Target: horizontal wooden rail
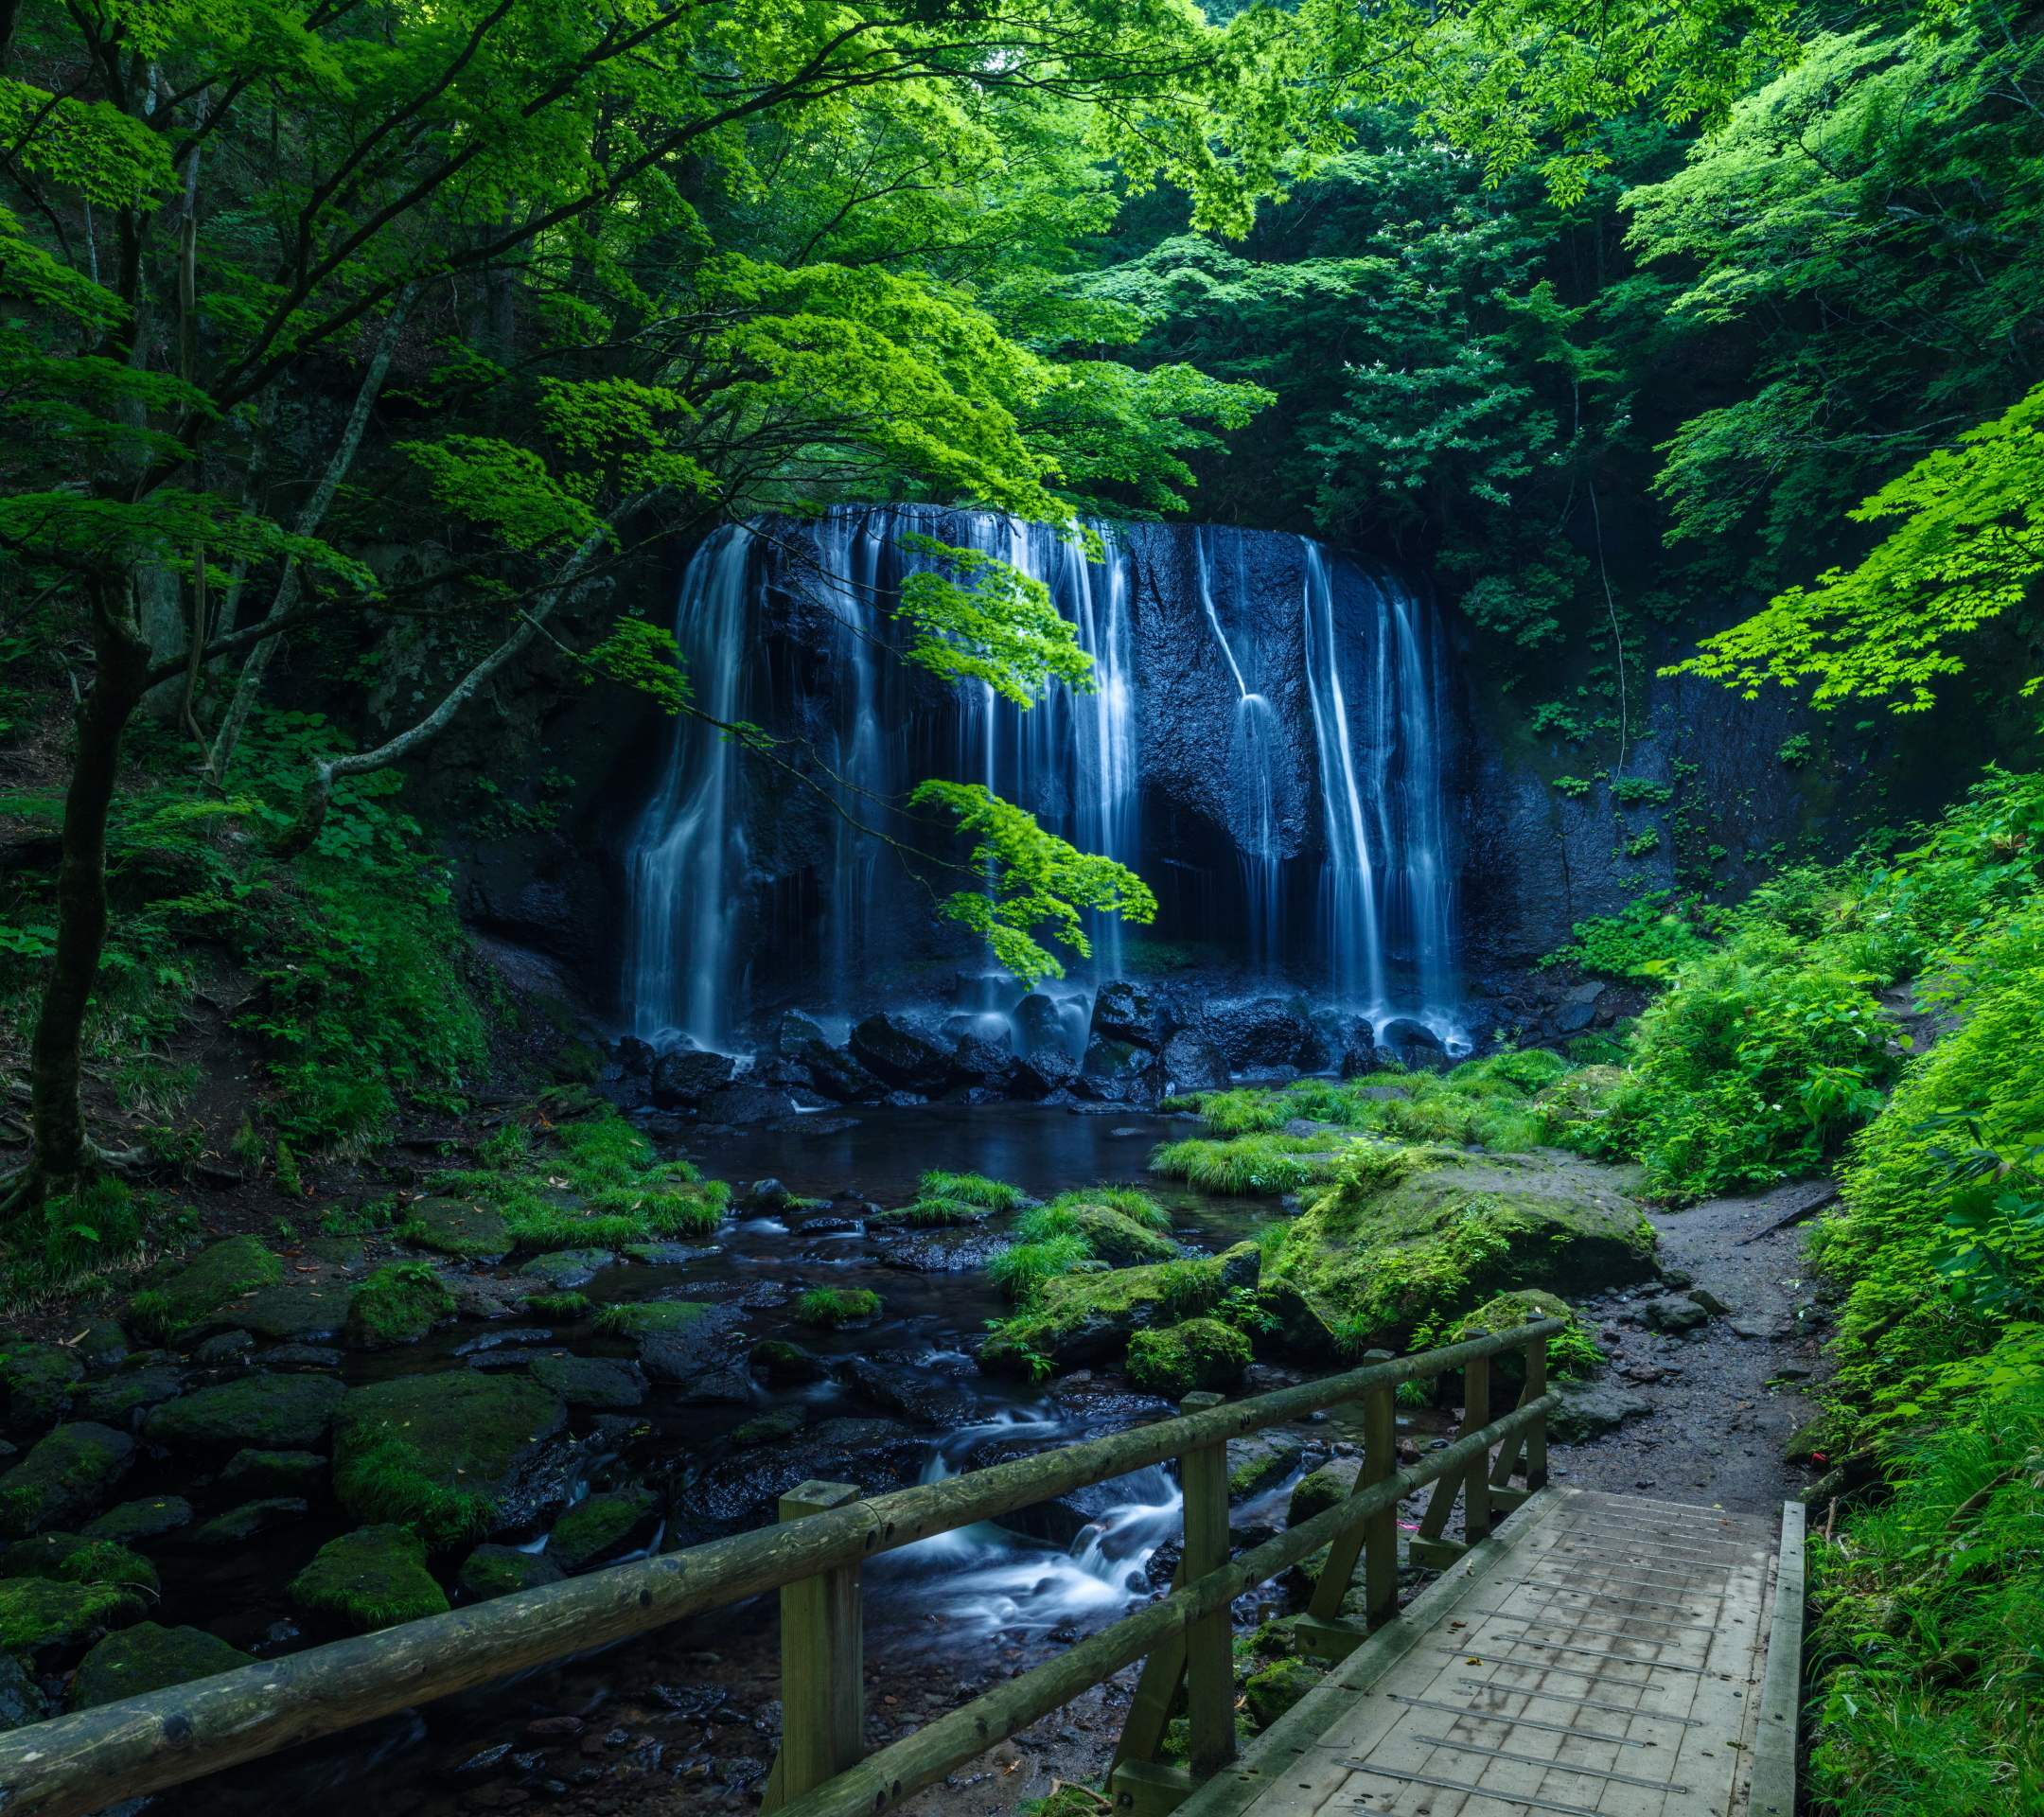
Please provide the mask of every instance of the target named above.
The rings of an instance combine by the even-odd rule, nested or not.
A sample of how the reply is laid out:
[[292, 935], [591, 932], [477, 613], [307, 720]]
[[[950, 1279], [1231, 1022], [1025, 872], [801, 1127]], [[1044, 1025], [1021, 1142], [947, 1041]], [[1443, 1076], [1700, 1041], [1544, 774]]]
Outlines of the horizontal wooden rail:
[[1560, 1404], [1559, 1395], [1549, 1393], [1385, 1480], [1341, 1502], [1006, 1684], [939, 1719], [781, 1808], [776, 1817], [873, 1817], [951, 1773], [1000, 1740], [1033, 1722], [1208, 1615], [1226, 1611], [1236, 1597], [1301, 1561], [1421, 1487], [1484, 1461], [1490, 1446], [1513, 1437]]
[[[915, 1486], [819, 1514], [406, 1623], [0, 1735], [0, 1817], [77, 1817], [418, 1704], [478, 1686], [1092, 1485], [1409, 1380], [1425, 1379], [1563, 1331], [1567, 1321], [1551, 1319], [925, 1485]], [[1447, 1456], [1468, 1457], [1458, 1445], [1429, 1456], [1417, 1481], [1433, 1481]]]

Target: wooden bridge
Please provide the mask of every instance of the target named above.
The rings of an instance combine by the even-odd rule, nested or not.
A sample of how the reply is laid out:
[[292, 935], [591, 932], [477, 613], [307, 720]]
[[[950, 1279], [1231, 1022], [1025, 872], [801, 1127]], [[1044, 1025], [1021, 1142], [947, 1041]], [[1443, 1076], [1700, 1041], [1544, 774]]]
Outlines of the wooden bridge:
[[[1313, 1817], [1325, 1808], [1444, 1817], [1557, 1811], [1587, 1817], [1791, 1817], [1801, 1644], [1801, 1509], [1790, 1504], [1781, 1524], [1547, 1486], [1545, 1343], [1564, 1323], [1555, 1319], [1407, 1358], [1374, 1351], [1359, 1370], [1238, 1402], [1189, 1395], [1178, 1419], [867, 1500], [855, 1485], [805, 1484], [782, 1499], [781, 1526], [589, 1575], [0, 1735], [0, 1815], [77, 1817], [408, 1707], [776, 1589], [782, 1610], [783, 1742], [764, 1801], [775, 1817], [877, 1817], [1128, 1665], [1146, 1662], [1107, 1780], [1115, 1807], [1129, 1817]], [[877, 1753], [865, 1756], [860, 1574], [867, 1558], [1175, 1457], [1185, 1497], [1183, 1560], [1170, 1595]], [[1365, 1458], [1351, 1496], [1252, 1550], [1229, 1559], [1226, 1441], [1352, 1400], [1364, 1410]], [[1334, 1668], [1237, 1758], [1232, 1642], [1235, 1599], [1328, 1547], [1299, 1635]], [[1394, 1389], [1460, 1369], [1466, 1418], [1456, 1438], [1402, 1472], [1395, 1467]], [[1410, 1556], [1444, 1573], [1403, 1611], [1397, 1609], [1399, 1501], [1435, 1486]], [[1513, 1412], [1490, 1418], [1491, 1358], [1523, 1351], [1525, 1383]], [[1161, 1764], [1168, 1717], [1184, 1687], [1189, 1764]], [[1362, 1614], [1338, 1613], [1360, 1586]]]

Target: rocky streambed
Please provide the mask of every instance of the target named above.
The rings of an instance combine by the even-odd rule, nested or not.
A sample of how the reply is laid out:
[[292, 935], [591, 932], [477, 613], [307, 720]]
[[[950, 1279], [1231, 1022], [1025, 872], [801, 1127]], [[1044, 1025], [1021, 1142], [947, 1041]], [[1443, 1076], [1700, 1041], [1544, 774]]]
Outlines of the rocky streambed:
[[[712, 1227], [637, 1242], [573, 1242], [594, 1208], [530, 1155], [520, 1187], [556, 1194], [546, 1246], [495, 1252], [505, 1214], [485, 1197], [414, 1193], [394, 1234], [228, 1236], [163, 1261], [127, 1299], [9, 1343], [1, 1358], [9, 1452], [0, 1502], [0, 1720], [16, 1724], [771, 1521], [778, 1494], [805, 1479], [853, 1481], [874, 1492], [1168, 1416], [1178, 1384], [1130, 1379], [1130, 1338], [1187, 1327], [1189, 1280], [1210, 1311], [1257, 1307], [1226, 1387], [1243, 1393], [1338, 1368], [1357, 1268], [1377, 1268], [1379, 1338], [1402, 1343], [1445, 1305], [1531, 1288], [1585, 1302], [1585, 1338], [1618, 1360], [1577, 1384], [1557, 1466], [1591, 1479], [1622, 1426], [1675, 1446], [1653, 1346], [1751, 1356], [1801, 1334], [1790, 1310], [1775, 1334], [1738, 1339], [1705, 1286], [1664, 1276], [1623, 1174], [1559, 1155], [1444, 1156], [1299, 1218], [1296, 1202], [1221, 1199], [1148, 1185], [1169, 1210], [1175, 1257], [1053, 1280], [1028, 1347], [1054, 1371], [1040, 1383], [984, 1346], [986, 1321], [1010, 1310], [984, 1267], [1011, 1241], [1005, 1214], [935, 1229], [901, 1220], [920, 1171], [978, 1161], [1040, 1197], [1105, 1178], [1135, 1181], [1162, 1120], [1125, 1126], [1038, 1109], [875, 1111], [855, 1130], [773, 1151], [779, 1184], [741, 1191]], [[778, 1713], [771, 1599], [261, 1762], [153, 1801], [152, 1809], [221, 1811], [290, 1795], [310, 1811], [493, 1809], [539, 1800], [603, 1811], [683, 1799], [749, 1805], [771, 1757]], [[868, 1600], [875, 1744], [1118, 1616], [1163, 1585], [1175, 1556], [1176, 1488], [1159, 1470], [880, 1561]], [[1351, 1479], [1361, 1435], [1340, 1410], [1239, 1444], [1230, 1459], [1243, 1544], [1282, 1524], [1302, 1486]], [[933, 1799], [978, 1807], [1045, 1791], [1044, 1772], [1082, 1769], [1117, 1720], [1115, 1686]], [[1451, 1383], [1439, 1403], [1401, 1408], [1405, 1441], [1431, 1445], [1454, 1420]], [[733, 1133], [710, 1166], [751, 1179], [768, 1136]], [[1480, 1226], [1488, 1256], [1441, 1291], [1443, 1258]]]

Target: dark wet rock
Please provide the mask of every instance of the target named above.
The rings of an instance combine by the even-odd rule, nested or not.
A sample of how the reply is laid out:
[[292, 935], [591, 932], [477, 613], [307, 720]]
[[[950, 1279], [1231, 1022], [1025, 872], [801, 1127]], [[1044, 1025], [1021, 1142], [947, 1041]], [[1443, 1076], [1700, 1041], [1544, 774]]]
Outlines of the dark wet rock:
[[917, 1480], [928, 1452], [927, 1437], [893, 1420], [848, 1419], [831, 1420], [808, 1428], [797, 1441], [751, 1450], [712, 1464], [675, 1495], [665, 1550], [672, 1551], [733, 1532], [775, 1524], [779, 1496], [810, 1480], [855, 1483], [872, 1495]]
[[1079, 1074], [1079, 1062], [1061, 1047], [1048, 1046], [1032, 1051], [1016, 1062], [1010, 1077], [1009, 1087], [1015, 1096], [1039, 1100], [1069, 1086]]
[[700, 1105], [703, 1123], [737, 1127], [772, 1124], [789, 1117], [794, 1110], [786, 1092], [741, 1083], [704, 1097]]
[[1701, 1328], [1708, 1323], [1710, 1315], [1706, 1309], [1690, 1298], [1665, 1297], [1650, 1300], [1639, 1309], [1642, 1319], [1650, 1329], [1673, 1334]]
[[476, 1547], [463, 1563], [456, 1583], [465, 1600], [483, 1600], [563, 1580], [563, 1568], [543, 1553], [535, 1554], [501, 1544], [486, 1544]]
[[1163, 1093], [1170, 1095], [1227, 1088], [1230, 1083], [1229, 1069], [1225, 1056], [1213, 1043], [1193, 1030], [1181, 1030], [1171, 1036], [1162, 1049]]
[[1342, 1050], [1335, 1062], [1335, 1067], [1344, 1079], [1365, 1077], [1394, 1068], [1398, 1063], [1390, 1050], [1380, 1049], [1366, 1035]]
[[1561, 1382], [1554, 1385], [1563, 1401], [1549, 1418], [1550, 1434], [1558, 1443], [1577, 1444], [1618, 1428], [1626, 1420], [1651, 1414], [1653, 1402], [1607, 1382]]
[[216, 1368], [240, 1361], [256, 1347], [256, 1339], [246, 1331], [237, 1329], [219, 1333], [199, 1344], [191, 1353], [195, 1362], [208, 1368]]
[[10, 1731], [44, 1720], [49, 1712], [47, 1702], [33, 1675], [24, 1662], [11, 1654], [0, 1654], [0, 1731]]
[[276, 1497], [254, 1501], [230, 1509], [201, 1526], [189, 1536], [192, 1544], [220, 1548], [237, 1546], [280, 1526], [304, 1519], [309, 1512], [308, 1501], [296, 1497]]
[[467, 1367], [478, 1370], [501, 1370], [528, 1369], [536, 1361], [545, 1358], [563, 1360], [571, 1358], [573, 1353], [565, 1348], [541, 1349], [515, 1346], [473, 1355], [466, 1359]]
[[1325, 1456], [1324, 1449], [1309, 1445], [1304, 1438], [1280, 1427], [1227, 1441], [1230, 1501], [1242, 1501], [1274, 1487], [1296, 1470], [1315, 1467]]
[[[334, 1420], [333, 1484], [344, 1508], [359, 1519], [375, 1512], [394, 1512], [388, 1489], [396, 1458], [407, 1473], [432, 1489], [468, 1491], [498, 1500], [501, 1521], [527, 1517], [554, 1494], [554, 1451], [535, 1456], [566, 1424], [562, 1402], [551, 1391], [512, 1375], [485, 1375], [465, 1369], [426, 1376], [400, 1377], [348, 1391]], [[536, 1474], [521, 1473], [520, 1465], [544, 1463]]]
[[1295, 1486], [1288, 1503], [1287, 1526], [1297, 1526], [1348, 1498], [1353, 1491], [1363, 1466], [1361, 1457], [1337, 1457], [1313, 1471]]
[[832, 1047], [819, 1037], [804, 1045], [798, 1058], [812, 1088], [823, 1098], [838, 1103], [872, 1103], [883, 1093], [887, 1087], [846, 1050]]
[[[1070, 1549], [1082, 1531], [1118, 1507], [1158, 1498], [1162, 1485], [1148, 1472], [1083, 1487], [1057, 1497], [992, 1517], [996, 1526], [1063, 1549]], [[971, 1449], [962, 1462], [968, 1471], [988, 1469], [1060, 1448], [1070, 1441], [1063, 1437], [1035, 1439], [993, 1437]]]
[[[95, 1543], [80, 1534], [62, 1531], [45, 1531], [9, 1544], [0, 1560], [0, 1578], [33, 1577], [62, 1579], [66, 1576], [60, 1570], [65, 1561], [89, 1550]], [[83, 1581], [87, 1579], [73, 1576], [67, 1580]]]
[[647, 1385], [645, 1375], [636, 1364], [622, 1359], [542, 1356], [531, 1364], [532, 1380], [558, 1395], [571, 1405], [621, 1408], [638, 1406], [643, 1402]]
[[1031, 992], [1023, 997], [1012, 1013], [1012, 1018], [1020, 1032], [1023, 1051], [1030, 1055], [1052, 1049], [1068, 1051], [1077, 1027], [1084, 1026], [1084, 1019], [1075, 1015], [1071, 1025], [1056, 1000], [1040, 992]]
[[739, 1307], [714, 1306], [698, 1301], [661, 1301], [620, 1309], [630, 1316], [615, 1327], [618, 1334], [638, 1340], [642, 1367], [656, 1381], [685, 1384], [728, 1363], [726, 1350], [732, 1330], [741, 1315]]
[[748, 1209], [766, 1211], [781, 1211], [790, 1207], [794, 1196], [778, 1178], [767, 1178], [755, 1181], [736, 1197], [736, 1203]]
[[82, 1330], [65, 1339], [62, 1348], [68, 1349], [89, 1368], [111, 1368], [119, 1365], [131, 1352], [133, 1347], [127, 1332], [117, 1320], [97, 1317], [86, 1322]]
[[343, 1361], [343, 1352], [336, 1349], [306, 1344], [286, 1344], [263, 1352], [255, 1361], [265, 1368], [297, 1369], [308, 1368], [338, 1368]]
[[295, 1343], [333, 1337], [344, 1327], [348, 1308], [348, 1289], [344, 1283], [333, 1282], [326, 1285], [295, 1284], [260, 1289], [252, 1296], [240, 1298], [213, 1319], [200, 1319], [192, 1329], [205, 1330], [218, 1319], [231, 1318], [237, 1326], [271, 1342]]
[[1235, 1071], [1272, 1066], [1297, 1066], [1312, 1032], [1301, 1002], [1273, 998], [1239, 1003], [1207, 1005], [1199, 1018], [1199, 1030], [1222, 1053]]
[[89, 1384], [79, 1393], [76, 1405], [80, 1418], [107, 1425], [130, 1426], [138, 1412], [178, 1396], [184, 1385], [184, 1372], [171, 1366], [156, 1366], [140, 1369], [124, 1370], [105, 1380]]
[[977, 1409], [978, 1398], [953, 1379], [928, 1371], [855, 1357], [837, 1365], [837, 1375], [879, 1407], [917, 1424], [945, 1429], [970, 1422]]
[[1002, 1089], [1014, 1074], [1016, 1062], [1005, 1038], [998, 1042], [982, 1037], [970, 1035], [960, 1038], [953, 1051], [948, 1082], [954, 1087]]
[[108, 1632], [125, 1629], [143, 1619], [148, 1606], [132, 1590], [117, 1584], [84, 1584], [56, 1581], [37, 1577], [0, 1578], [0, 1651], [28, 1660], [39, 1671], [51, 1672], [74, 1662]]
[[1377, 1032], [1378, 1045], [1393, 1049], [1414, 1048], [1427, 1050], [1439, 1050], [1442, 1045], [1438, 1037], [1422, 1024], [1409, 1018], [1395, 1018]]
[[80, 1711], [233, 1670], [256, 1661], [211, 1633], [192, 1627], [167, 1628], [145, 1621], [123, 1632], [106, 1635], [87, 1652], [67, 1693], [67, 1708]]
[[129, 1545], [181, 1530], [189, 1526], [195, 1515], [190, 1504], [180, 1496], [168, 1495], [118, 1504], [80, 1528], [83, 1539]]
[[1097, 1032], [1090, 1035], [1079, 1076], [1084, 1087], [1099, 1097], [1127, 1101], [1156, 1096], [1157, 1056], [1148, 1049]]
[[487, 1333], [455, 1347], [452, 1355], [466, 1357], [513, 1345], [546, 1344], [552, 1337], [551, 1330], [536, 1328], [514, 1328]]
[[490, 1320], [519, 1316], [525, 1314], [528, 1297], [536, 1292], [546, 1291], [543, 1279], [500, 1279], [490, 1276], [471, 1276], [454, 1282], [457, 1311], [462, 1316], [483, 1320]]
[[754, 1384], [747, 1371], [733, 1365], [714, 1366], [684, 1380], [678, 1398], [684, 1404], [727, 1405], [749, 1405], [758, 1399]]
[[8, 1388], [8, 1426], [15, 1430], [35, 1430], [52, 1425], [70, 1409], [73, 1386], [84, 1376], [84, 1367], [71, 1350], [54, 1346], [16, 1343], [0, 1348], [0, 1382]]
[[918, 1232], [887, 1243], [877, 1258], [887, 1266], [915, 1273], [937, 1274], [984, 1269], [994, 1257], [1013, 1247], [1015, 1240], [1010, 1235], [982, 1228]]
[[781, 1442], [798, 1436], [807, 1423], [803, 1408], [797, 1404], [746, 1422], [733, 1430], [730, 1436], [732, 1444], [742, 1449]]
[[712, 1246], [667, 1242], [622, 1244], [620, 1253], [629, 1260], [643, 1265], [662, 1266], [679, 1266], [701, 1261], [705, 1256], [715, 1252]]
[[258, 1500], [271, 1497], [304, 1498], [321, 1493], [326, 1486], [329, 1459], [320, 1453], [297, 1450], [270, 1451], [244, 1449], [235, 1454], [220, 1473], [215, 1488], [222, 1497]]
[[803, 1117], [791, 1125], [788, 1133], [800, 1138], [810, 1138], [830, 1137], [860, 1126], [860, 1119], [848, 1117]]
[[1163, 1047], [1171, 1028], [1171, 1019], [1165, 1000], [1144, 984], [1125, 979], [1103, 981], [1095, 995], [1089, 1032], [1115, 1040], [1135, 1044], [1154, 1050]]
[[651, 1491], [636, 1485], [608, 1492], [590, 1495], [573, 1507], [555, 1523], [549, 1535], [546, 1553], [564, 1574], [573, 1575], [596, 1566], [643, 1544], [659, 1515], [660, 1498]]
[[389, 1524], [365, 1526], [325, 1544], [290, 1587], [292, 1600], [308, 1612], [360, 1632], [448, 1612], [448, 1599], [428, 1569], [426, 1544], [404, 1526]]
[[823, 1362], [800, 1346], [784, 1340], [766, 1339], [753, 1345], [748, 1361], [777, 1386], [826, 1380], [828, 1371]]
[[48, 1528], [75, 1528], [103, 1507], [132, 1463], [136, 1442], [127, 1434], [95, 1422], [81, 1421], [58, 1427], [35, 1445], [25, 1460], [0, 1478], [0, 1535], [16, 1541]]
[[951, 1056], [945, 1046], [914, 1021], [897, 1014], [879, 1013], [866, 1018], [852, 1030], [849, 1046], [854, 1058], [876, 1078], [896, 1088], [926, 1092], [942, 1087], [950, 1070]]
[[190, 1323], [250, 1292], [279, 1283], [283, 1277], [282, 1261], [253, 1236], [244, 1234], [212, 1244], [159, 1284], [152, 1274], [151, 1282], [169, 1303], [166, 1324], [172, 1330]]
[[540, 1256], [522, 1264], [517, 1272], [521, 1280], [546, 1282], [556, 1291], [580, 1287], [615, 1262], [616, 1256], [608, 1249], [580, 1248], [562, 1250]]
[[413, 1203], [396, 1234], [404, 1242], [452, 1257], [494, 1262], [510, 1253], [516, 1243], [501, 1210], [486, 1202], [442, 1196], [429, 1196]]
[[731, 1084], [735, 1072], [735, 1062], [731, 1056], [696, 1050], [682, 1050], [661, 1054], [651, 1068], [651, 1095], [653, 1103], [663, 1111], [696, 1103]]
[[152, 1410], [144, 1423], [143, 1436], [151, 1446], [228, 1455], [246, 1447], [260, 1450], [313, 1450], [324, 1438], [346, 1392], [339, 1382], [318, 1374], [257, 1375], [166, 1402]]

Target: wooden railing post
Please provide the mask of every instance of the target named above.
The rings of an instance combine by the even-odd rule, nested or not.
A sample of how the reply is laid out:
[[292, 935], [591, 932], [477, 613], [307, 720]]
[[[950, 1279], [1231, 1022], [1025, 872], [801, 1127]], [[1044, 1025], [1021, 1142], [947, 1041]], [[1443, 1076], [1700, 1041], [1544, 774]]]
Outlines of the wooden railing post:
[[[1187, 1638], [1189, 1758], [1193, 1776], [1205, 1779], [1235, 1756], [1234, 1695], [1231, 1614], [1225, 1609], [1190, 1627]], [[1225, 1441], [1185, 1453], [1180, 1462], [1184, 1508], [1183, 1558], [1188, 1582], [1225, 1566], [1228, 1558], [1228, 1471]], [[1196, 1392], [1180, 1401], [1181, 1412], [1190, 1415], [1223, 1403], [1225, 1396]]]
[[[1490, 1536], [1489, 1457], [1480, 1454], [1469, 1466], [1464, 1478], [1465, 1544], [1472, 1545]], [[1465, 1435], [1489, 1424], [1489, 1359], [1476, 1358], [1465, 1365], [1465, 1415], [1461, 1430]]]
[[[780, 1595], [783, 1724], [782, 1743], [761, 1804], [767, 1813], [854, 1766], [863, 1757], [864, 1701], [861, 1567], [855, 1562], [783, 1585]], [[779, 1498], [779, 1521], [784, 1525], [860, 1500], [864, 1491], [856, 1486], [809, 1481]]]
[[[1542, 1411], [1524, 1432], [1525, 1478], [1527, 1493], [1537, 1493], [1548, 1485], [1546, 1413]], [[1543, 1335], [1529, 1340], [1525, 1347], [1525, 1377], [1524, 1404], [1531, 1404], [1547, 1394], [1546, 1351], [1547, 1338]]]
[[[1359, 1555], [1364, 1564], [1365, 1597], [1368, 1626], [1375, 1628], [1396, 1612], [1397, 1566], [1396, 1507], [1373, 1515], [1363, 1527], [1336, 1541], [1315, 1583], [1307, 1613], [1316, 1625], [1335, 1622], [1352, 1582]], [[1388, 1386], [1366, 1391], [1363, 1399], [1365, 1435], [1364, 1460], [1351, 1493], [1361, 1493], [1396, 1473], [1395, 1391]], [[1393, 1360], [1393, 1352], [1380, 1350], [1367, 1352], [1362, 1361], [1366, 1365]]]

